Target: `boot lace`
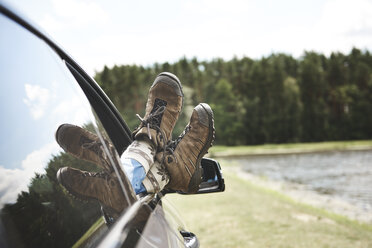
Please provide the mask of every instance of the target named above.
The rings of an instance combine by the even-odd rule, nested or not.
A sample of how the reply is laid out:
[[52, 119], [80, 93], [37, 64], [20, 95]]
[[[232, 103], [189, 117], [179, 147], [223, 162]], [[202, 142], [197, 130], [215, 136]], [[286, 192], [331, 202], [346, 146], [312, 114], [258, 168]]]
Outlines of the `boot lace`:
[[150, 128], [160, 132], [163, 136], [164, 137], [165, 137], [164, 134], [160, 128], [160, 124], [159, 117], [163, 114], [165, 110], [165, 106], [161, 106], [154, 111], [154, 112], [149, 114], [149, 116], [145, 119], [139, 116], [141, 115], [137, 114], [136, 115], [139, 119], [141, 123], [141, 126], [143, 126], [147, 127], [148, 135], [148, 136], [150, 140], [152, 139], [150, 133]]
[[[140, 117], [139, 114], [136, 114], [136, 115], [139, 119], [141, 122], [141, 127], [145, 126], [147, 127], [148, 137], [151, 141], [152, 139], [152, 138], [150, 134], [150, 128], [155, 130], [158, 132], [160, 132], [163, 139], [166, 137], [163, 131], [163, 130], [160, 129], [160, 122], [159, 118], [164, 112], [166, 108], [165, 106], [159, 106], [154, 112], [149, 114], [149, 116], [145, 119]], [[162, 147], [163, 153], [163, 158], [161, 162], [161, 164], [163, 164], [165, 156], [165, 152], [167, 147], [167, 145], [164, 141], [163, 149]]]
[[94, 177], [101, 178], [107, 181], [111, 178], [109, 174], [105, 172], [90, 172], [84, 171], [82, 175], [85, 177]]
[[[166, 146], [165, 149], [165, 151], [168, 151], [175, 159], [176, 163], [178, 163], [177, 158], [174, 153], [176, 148], [179, 143], [183, 138], [189, 131], [191, 128], [191, 126], [189, 125], [187, 125], [183, 132], [173, 141], [169, 141]], [[163, 162], [165, 158], [165, 156], [164, 155], [163, 158]]]
[[99, 141], [93, 141], [85, 143], [84, 143], [81, 145], [83, 149], [86, 149], [91, 151], [95, 153], [99, 158], [101, 162], [101, 163], [108, 172], [110, 172], [113, 170], [108, 160], [107, 154], [105, 152], [102, 143]]

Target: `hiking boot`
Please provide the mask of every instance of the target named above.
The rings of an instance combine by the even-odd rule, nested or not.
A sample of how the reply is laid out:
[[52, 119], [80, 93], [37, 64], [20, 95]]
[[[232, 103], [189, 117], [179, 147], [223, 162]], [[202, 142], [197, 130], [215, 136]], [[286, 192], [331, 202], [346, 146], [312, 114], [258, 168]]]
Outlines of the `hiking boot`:
[[[106, 152], [104, 150], [104, 146], [97, 135], [82, 128], [81, 127], [69, 124], [63, 124], [58, 127], [55, 136], [57, 142], [64, 150], [64, 151], [69, 153], [75, 157], [81, 159], [94, 163], [102, 168], [109, 173], [114, 172]], [[109, 141], [105, 140], [106, 145], [108, 149], [112, 149], [113, 145]]]
[[170, 181], [165, 188], [181, 191], [185, 193], [195, 193], [198, 191], [202, 178], [201, 160], [211, 146], [214, 140], [215, 134], [213, 113], [209, 105], [204, 103], [202, 103], [194, 108], [190, 121], [181, 135], [174, 141], [169, 144], [166, 149], [165, 156], [161, 159], [162, 153], [157, 153], [157, 160], [162, 159], [170, 177]]
[[84, 171], [69, 167], [63, 167], [58, 170], [57, 174], [57, 178], [59, 182], [70, 194], [79, 199], [88, 201], [91, 200], [98, 200], [104, 208], [118, 216], [129, 204], [124, 194], [118, 178], [105, 172], [95, 173]]
[[141, 120], [141, 124], [133, 133], [134, 139], [138, 140], [143, 138], [151, 140], [159, 152], [162, 146], [164, 148], [167, 142], [171, 139], [171, 135], [182, 108], [183, 102], [183, 93], [181, 84], [178, 78], [174, 75], [168, 72], [164, 72], [159, 74], [156, 78], [149, 91], [146, 107], [146, 112], [144, 118], [141, 118], [137, 113], [137, 117]]

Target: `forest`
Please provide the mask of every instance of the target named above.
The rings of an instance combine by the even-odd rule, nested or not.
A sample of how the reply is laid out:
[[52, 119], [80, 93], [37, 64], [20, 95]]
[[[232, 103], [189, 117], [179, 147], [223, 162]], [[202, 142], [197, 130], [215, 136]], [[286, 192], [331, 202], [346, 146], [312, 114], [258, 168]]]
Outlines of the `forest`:
[[102, 71], [96, 72], [95, 79], [111, 99], [123, 116], [130, 128], [135, 128], [139, 123], [135, 113], [143, 116], [149, 88], [157, 74], [163, 71], [169, 71], [178, 76], [182, 83], [185, 97], [183, 112], [173, 134], [174, 138], [181, 133], [188, 120], [194, 106], [201, 102], [209, 103], [214, 112], [216, 131], [216, 144], [225, 145], [248, 145], [274, 143], [288, 143], [372, 139], [372, 57], [369, 51], [353, 48], [348, 55], [336, 51], [328, 56], [314, 52], [305, 52], [303, 56], [297, 59], [288, 54], [274, 54], [260, 59], [242, 58], [234, 58], [228, 61], [218, 58], [208, 61], [201, 61], [196, 58], [182, 58], [173, 63], [154, 64], [150, 66], [132, 65], [122, 65], [109, 68], [105, 66]]
[[100, 206], [98, 202], [87, 202], [75, 199], [58, 183], [56, 176], [58, 169], [67, 166], [86, 171], [99, 171], [97, 166], [82, 160], [77, 159], [68, 154], [63, 152], [52, 158], [48, 163], [43, 174], [35, 174], [28, 186], [28, 191], [23, 191], [19, 194], [15, 203], [6, 204], [0, 211], [0, 220], [7, 229], [6, 237], [9, 247], [41, 247], [71, 247], [90, 227], [101, 215]]

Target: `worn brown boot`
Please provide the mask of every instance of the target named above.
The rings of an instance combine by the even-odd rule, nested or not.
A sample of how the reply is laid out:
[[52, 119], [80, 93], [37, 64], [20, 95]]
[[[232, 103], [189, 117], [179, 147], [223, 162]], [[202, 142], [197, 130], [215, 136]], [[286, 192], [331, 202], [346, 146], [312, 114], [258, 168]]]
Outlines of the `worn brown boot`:
[[98, 200], [103, 206], [106, 209], [118, 216], [130, 203], [126, 199], [119, 181], [115, 174], [109, 174], [105, 172], [95, 173], [88, 172], [69, 167], [63, 167], [58, 170], [57, 174], [57, 178], [60, 184], [66, 188], [69, 193], [81, 200]]
[[209, 105], [204, 103], [202, 103], [194, 108], [190, 121], [181, 135], [167, 147], [164, 158], [162, 153], [157, 153], [157, 159], [164, 159], [164, 165], [169, 173], [170, 181], [165, 187], [171, 189], [181, 191], [185, 193], [195, 193], [198, 191], [202, 175], [201, 160], [211, 146], [214, 140], [215, 134], [213, 113]]
[[183, 100], [183, 93], [181, 84], [178, 78], [174, 75], [168, 72], [164, 72], [159, 74], [156, 78], [149, 91], [147, 104], [146, 105], [146, 112], [144, 118], [142, 118], [137, 114], [141, 121], [140, 125], [133, 133], [135, 139], [140, 139], [146, 137], [152, 141], [158, 151], [171, 139], [171, 135], [182, 108]]
[[[79, 159], [82, 159], [94, 163], [102, 168], [109, 173], [114, 172], [108, 157], [104, 150], [104, 146], [97, 135], [82, 128], [81, 127], [69, 124], [63, 124], [58, 127], [55, 136], [56, 140], [59, 145], [67, 152]], [[105, 140], [106, 146], [108, 150], [114, 147], [109, 141]]]

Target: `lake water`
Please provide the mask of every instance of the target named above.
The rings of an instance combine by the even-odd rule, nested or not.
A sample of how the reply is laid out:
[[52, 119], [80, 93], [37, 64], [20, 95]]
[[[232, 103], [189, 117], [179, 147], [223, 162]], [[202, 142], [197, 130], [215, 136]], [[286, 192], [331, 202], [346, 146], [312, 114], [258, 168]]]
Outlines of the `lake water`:
[[284, 181], [304, 185], [306, 189], [322, 194], [338, 197], [354, 205], [366, 210], [372, 210], [372, 151], [339, 151], [335, 152], [314, 153], [306, 154], [281, 155], [253, 156], [233, 159], [242, 164], [244, 170], [255, 175], [263, 176], [276, 181]]

